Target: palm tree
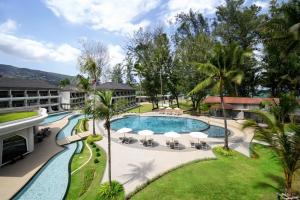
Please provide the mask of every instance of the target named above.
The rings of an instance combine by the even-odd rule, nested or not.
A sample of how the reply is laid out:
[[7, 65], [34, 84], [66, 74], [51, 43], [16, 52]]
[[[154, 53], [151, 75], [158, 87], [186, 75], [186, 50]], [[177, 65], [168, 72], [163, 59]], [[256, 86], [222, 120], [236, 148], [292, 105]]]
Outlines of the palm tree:
[[101, 119], [105, 120], [104, 126], [107, 131], [108, 139], [108, 167], [109, 183], [111, 187], [111, 140], [110, 129], [111, 123], [110, 121], [115, 112], [115, 106], [112, 102], [112, 98], [113, 94], [111, 91], [102, 91], [104, 92], [98, 91], [96, 94], [100, 101], [99, 100], [99, 105], [97, 105], [95, 110], [98, 115], [99, 119]]
[[[240, 84], [243, 78], [243, 74], [240, 69], [240, 65], [242, 65], [244, 61], [244, 57], [249, 55], [249, 53], [242, 50], [241, 47], [236, 44], [232, 44], [228, 46], [224, 46], [217, 44], [214, 50], [214, 55], [209, 63], [197, 63], [199, 71], [208, 77], [198, 84], [190, 93], [191, 94], [210, 88], [212, 89], [211, 92], [219, 94], [221, 102], [221, 105], [223, 113], [225, 132], [225, 140], [224, 149], [229, 150], [228, 141], [228, 135], [226, 113], [224, 103], [224, 96], [225, 92], [229, 90], [232, 83], [236, 84]], [[228, 88], [224, 89], [226, 85]]]
[[[87, 57], [85, 61], [81, 64], [80, 69], [82, 72], [87, 74], [92, 78], [93, 90], [93, 109], [95, 109], [95, 105], [96, 101], [95, 98], [96, 92], [96, 85], [98, 80], [99, 80], [101, 73], [101, 68], [97, 66], [96, 62], [95, 61], [92, 57]], [[93, 135], [95, 135], [95, 118], [93, 115]]]
[[263, 127], [253, 120], [249, 120], [244, 123], [243, 126], [244, 129], [250, 127], [255, 128], [255, 133], [264, 141], [270, 144], [271, 148], [273, 148], [276, 153], [277, 154], [283, 168], [284, 173], [285, 177], [285, 185], [286, 193], [288, 197], [292, 197], [292, 183], [294, 176], [295, 171], [300, 168], [300, 125], [290, 124], [285, 126], [284, 123], [273, 114], [272, 113], [260, 110], [251, 111], [256, 114], [263, 119], [263, 120], [267, 125], [267, 127]]

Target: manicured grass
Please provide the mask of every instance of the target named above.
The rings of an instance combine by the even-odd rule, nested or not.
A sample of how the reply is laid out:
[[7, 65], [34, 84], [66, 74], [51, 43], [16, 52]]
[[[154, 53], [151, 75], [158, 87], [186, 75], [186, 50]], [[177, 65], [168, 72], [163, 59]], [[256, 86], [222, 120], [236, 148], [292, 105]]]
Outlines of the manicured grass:
[[[256, 158], [248, 158], [236, 152], [233, 153], [233, 156], [224, 156], [217, 154], [218, 159], [216, 160], [202, 161], [184, 166], [167, 174], [155, 181], [151, 183], [145, 188], [132, 197], [132, 199], [142, 200], [161, 199], [165, 200], [170, 199], [186, 200], [195, 199], [212, 199], [253, 200], [261, 199], [266, 200], [276, 199], [276, 192], [282, 189], [283, 183], [283, 173], [280, 165], [273, 151], [268, 148], [261, 145], [256, 144], [252, 146], [258, 157]], [[294, 188], [298, 187], [298, 193], [300, 189], [299, 185], [300, 181], [299, 179], [295, 181]], [[298, 173], [298, 179], [300, 174]]]
[[[103, 176], [106, 164], [106, 155], [103, 149], [99, 147], [93, 149], [92, 145], [86, 143], [86, 140], [84, 145], [88, 145], [92, 150], [93, 154], [91, 160], [82, 168], [71, 176], [71, 180], [69, 189], [66, 198], [72, 200], [74, 199], [79, 200], [92, 200], [97, 198], [99, 192], [100, 182]], [[80, 154], [75, 155], [72, 160], [71, 171], [76, 169], [88, 160], [90, 154], [88, 148], [85, 146], [83, 150]], [[99, 160], [99, 163], [93, 163], [96, 158]], [[97, 153], [101, 153], [99, 157], [97, 157]], [[99, 148], [99, 152], [95, 149]]]
[[22, 119], [31, 117], [36, 116], [39, 114], [35, 111], [30, 111], [32, 112], [22, 112], [10, 113], [0, 114], [0, 123], [8, 122], [10, 121]]
[[150, 103], [148, 104], [142, 104], [141, 106], [128, 110], [127, 112], [133, 113], [137, 113], [141, 112], [139, 113], [151, 112], [152, 110], [152, 104]]

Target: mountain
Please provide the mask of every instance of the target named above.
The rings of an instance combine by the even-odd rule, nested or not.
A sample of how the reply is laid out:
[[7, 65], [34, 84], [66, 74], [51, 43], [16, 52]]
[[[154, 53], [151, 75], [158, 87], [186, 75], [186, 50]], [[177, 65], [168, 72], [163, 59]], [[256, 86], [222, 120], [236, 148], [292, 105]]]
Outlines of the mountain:
[[34, 70], [25, 68], [19, 68], [14, 66], [2, 64], [0, 64], [0, 77], [13, 78], [27, 79], [36, 80], [43, 80], [55, 85], [59, 85], [60, 81], [66, 78], [68, 78], [70, 81], [74, 79], [74, 76], [70, 76], [56, 73], [42, 71], [38, 70]]

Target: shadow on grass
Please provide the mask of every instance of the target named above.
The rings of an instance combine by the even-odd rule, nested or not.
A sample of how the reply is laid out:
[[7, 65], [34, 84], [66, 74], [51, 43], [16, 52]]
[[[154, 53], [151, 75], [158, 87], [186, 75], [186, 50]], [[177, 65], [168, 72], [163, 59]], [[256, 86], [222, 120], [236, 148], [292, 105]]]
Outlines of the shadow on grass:
[[278, 192], [282, 191], [284, 188], [284, 178], [279, 176], [268, 173], [264, 175], [266, 176], [266, 177], [274, 182], [274, 184], [272, 184], [265, 182], [260, 182], [255, 185], [255, 188], [263, 188], [268, 189], [266, 188], [271, 188], [277, 191]]
[[131, 168], [130, 172], [126, 174], [122, 175], [127, 178], [127, 182], [126, 180], [123, 184], [124, 185], [131, 182], [135, 180], [139, 180], [142, 182], [146, 181], [150, 178], [147, 177], [148, 173], [152, 171], [154, 167], [154, 160], [152, 160], [148, 162], [142, 162], [137, 165], [135, 164], [129, 164], [128, 166], [132, 167]]

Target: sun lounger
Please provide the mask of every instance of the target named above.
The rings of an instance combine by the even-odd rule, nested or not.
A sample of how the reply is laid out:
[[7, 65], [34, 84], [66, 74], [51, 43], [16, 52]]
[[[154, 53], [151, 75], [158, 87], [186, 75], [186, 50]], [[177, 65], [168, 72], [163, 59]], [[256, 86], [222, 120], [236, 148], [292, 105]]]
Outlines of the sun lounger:
[[191, 147], [191, 148], [195, 148], [195, 142], [194, 141], [190, 141]]
[[166, 144], [169, 148], [170, 146], [170, 141], [168, 140], [167, 139]]
[[174, 142], [174, 149], [178, 149], [179, 151], [179, 143], [176, 139]]

